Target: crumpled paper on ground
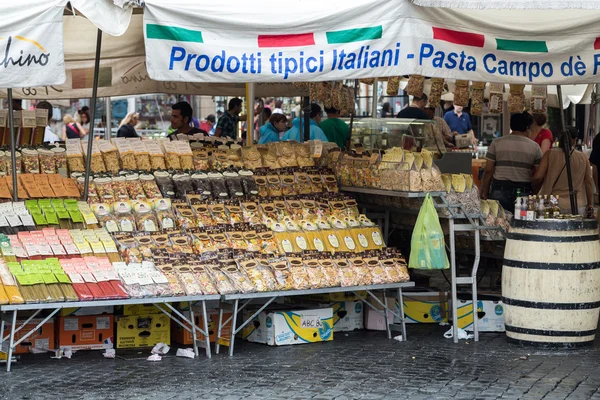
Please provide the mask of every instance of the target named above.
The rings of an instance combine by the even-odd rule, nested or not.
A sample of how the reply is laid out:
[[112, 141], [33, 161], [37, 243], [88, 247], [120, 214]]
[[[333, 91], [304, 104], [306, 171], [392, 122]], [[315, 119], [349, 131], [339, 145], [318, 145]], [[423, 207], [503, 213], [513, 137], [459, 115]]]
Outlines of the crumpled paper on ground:
[[195, 354], [193, 349], [189, 348], [185, 349], [181, 349], [181, 348], [177, 350], [176, 356], [179, 357], [195, 358]]
[[[461, 339], [466, 340], [475, 338], [473, 334], [468, 334], [464, 329], [458, 328], [458, 337], [459, 341]], [[444, 332], [444, 337], [449, 339], [454, 337], [453, 336], [453, 328], [450, 328], [445, 334]]]
[[67, 348], [65, 349], [59, 349], [55, 351], [55, 356], [51, 357], [51, 358], [55, 359], [59, 359], [63, 357], [70, 359], [71, 359], [73, 352], [71, 349]]
[[157, 354], [153, 354], [146, 359], [149, 361], [161, 361], [162, 359], [162, 357], [161, 356]]
[[164, 355], [168, 353], [170, 349], [170, 348], [167, 344], [163, 343], [157, 343], [159, 344], [155, 345], [151, 352], [153, 354]]
[[116, 355], [116, 353], [115, 349], [106, 349], [103, 355], [105, 358], [114, 359]]

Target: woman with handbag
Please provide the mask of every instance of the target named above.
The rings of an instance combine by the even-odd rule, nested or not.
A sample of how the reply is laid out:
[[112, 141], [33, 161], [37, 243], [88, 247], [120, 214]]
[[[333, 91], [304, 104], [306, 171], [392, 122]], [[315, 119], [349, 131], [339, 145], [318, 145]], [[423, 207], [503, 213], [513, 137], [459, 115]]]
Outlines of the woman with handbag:
[[575, 145], [579, 133], [576, 127], [571, 127], [567, 129], [566, 135], [561, 136], [558, 148], [551, 149], [545, 153], [537, 170], [532, 180], [534, 188], [540, 188], [538, 195], [559, 195], [559, 205], [562, 214], [571, 214], [571, 210], [568, 181], [566, 168], [565, 147], [565, 138], [569, 140], [570, 150], [570, 163], [573, 185], [573, 189], [577, 196], [578, 214], [588, 217], [592, 217], [594, 212], [593, 203], [593, 191], [591, 170], [589, 161], [585, 154], [575, 149]]

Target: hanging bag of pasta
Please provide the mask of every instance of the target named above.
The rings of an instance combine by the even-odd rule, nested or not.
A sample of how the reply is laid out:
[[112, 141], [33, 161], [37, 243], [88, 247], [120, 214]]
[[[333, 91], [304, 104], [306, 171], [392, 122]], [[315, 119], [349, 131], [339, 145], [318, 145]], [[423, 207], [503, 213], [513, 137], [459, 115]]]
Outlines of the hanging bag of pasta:
[[432, 107], [436, 107], [440, 105], [441, 97], [443, 93], [444, 85], [444, 78], [431, 78], [431, 87], [430, 94], [428, 102], [428, 106]]
[[503, 109], [503, 96], [504, 84], [494, 83], [490, 83], [489, 92], [490, 90], [490, 95], [488, 111], [493, 114], [498, 114], [502, 113]]
[[471, 106], [470, 110], [472, 115], [481, 116], [483, 113], [484, 94], [486, 83], [484, 82], [473, 82], [472, 85]]
[[399, 89], [400, 83], [400, 77], [396, 76], [397, 77], [388, 77], [387, 82], [387, 87], [386, 91], [387, 95], [392, 96], [398, 96]]
[[465, 107], [468, 107], [469, 103], [469, 80], [456, 80], [455, 86], [454, 97], [454, 105]]
[[424, 80], [425, 80], [424, 76], [416, 75], [411, 75], [408, 82], [406, 89], [407, 94], [413, 96], [420, 97], [419, 98], [423, 96], [424, 84]]
[[525, 85], [521, 84], [510, 84], [510, 92], [508, 102], [509, 113], [520, 113], [524, 111], [525, 105], [525, 98], [524, 91]]
[[415, 225], [411, 241], [411, 250], [409, 264], [409, 268], [426, 270], [445, 269], [449, 269], [449, 262], [445, 247], [444, 235], [435, 206], [430, 194], [427, 194], [424, 200]]
[[547, 112], [547, 87], [544, 85], [533, 85], [531, 90], [530, 109], [532, 113], [543, 113]]

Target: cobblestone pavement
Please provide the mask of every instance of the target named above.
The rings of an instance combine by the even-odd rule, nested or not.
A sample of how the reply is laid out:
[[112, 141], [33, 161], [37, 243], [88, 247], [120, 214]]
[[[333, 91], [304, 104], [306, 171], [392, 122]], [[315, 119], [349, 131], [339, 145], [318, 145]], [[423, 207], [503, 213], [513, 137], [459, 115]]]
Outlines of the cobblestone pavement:
[[509, 344], [503, 334], [483, 334], [479, 343], [461, 341], [457, 346], [441, 336], [445, 328], [432, 325], [410, 325], [408, 342], [387, 341], [383, 332], [359, 332], [336, 334], [334, 342], [281, 347], [277, 348], [240, 342], [234, 358], [220, 354], [207, 361], [203, 356], [194, 360], [167, 356], [161, 362], [151, 363], [142, 358], [105, 360], [99, 352], [77, 352], [72, 359], [53, 360], [47, 355], [27, 356], [14, 365], [11, 373], [0, 372], [0, 395], [4, 399], [18, 400], [25, 399], [85, 399], [334, 399], [581, 399], [600, 398], [598, 365], [600, 360], [600, 346], [576, 351], [542, 351]]

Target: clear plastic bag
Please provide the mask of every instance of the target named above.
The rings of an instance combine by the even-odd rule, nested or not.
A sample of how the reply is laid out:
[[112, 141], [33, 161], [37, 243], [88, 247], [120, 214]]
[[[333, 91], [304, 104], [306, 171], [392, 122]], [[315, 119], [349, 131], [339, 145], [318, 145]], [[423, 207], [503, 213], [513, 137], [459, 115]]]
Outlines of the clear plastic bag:
[[440, 224], [438, 215], [434, 204], [430, 194], [427, 194], [425, 198], [417, 219], [413, 232], [411, 241], [410, 268], [430, 270], [431, 269], [449, 269], [449, 262], [444, 243], [444, 234]]

